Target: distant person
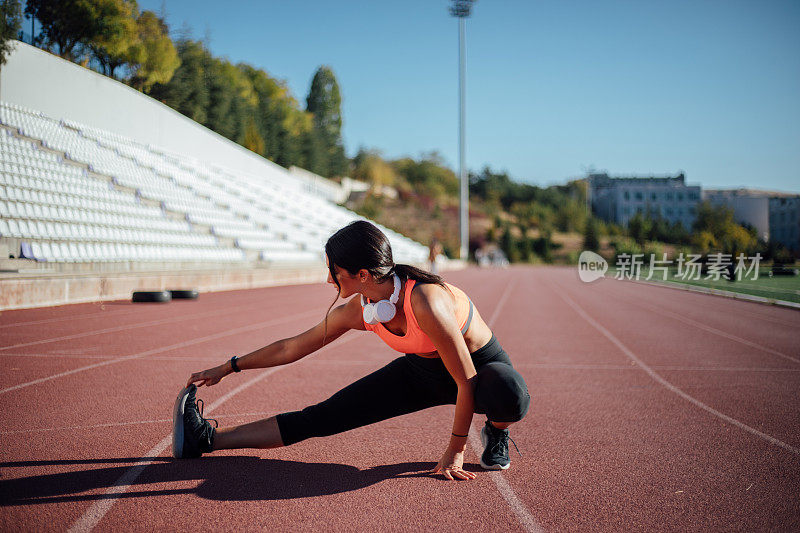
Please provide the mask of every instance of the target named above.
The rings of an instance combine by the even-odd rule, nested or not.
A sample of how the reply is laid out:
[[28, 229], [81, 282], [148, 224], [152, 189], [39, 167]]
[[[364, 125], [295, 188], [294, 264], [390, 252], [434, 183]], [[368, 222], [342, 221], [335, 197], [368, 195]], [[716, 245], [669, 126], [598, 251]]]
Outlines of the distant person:
[[429, 269], [432, 274], [437, 275], [438, 273], [437, 260], [438, 256], [442, 253], [442, 247], [438, 239], [435, 236], [431, 241], [429, 247], [429, 255], [428, 259], [429, 265]]
[[[272, 448], [290, 445], [312, 437], [328, 436], [433, 406], [455, 404], [455, 413], [452, 425], [448, 444], [433, 472], [449, 479], [474, 479], [477, 474], [463, 470], [463, 455], [474, 412], [488, 416], [480, 434], [484, 447], [479, 463], [486, 469], [497, 470], [509, 468], [508, 446], [509, 426], [525, 417], [530, 399], [526, 384], [467, 295], [435, 275], [411, 266], [394, 263], [388, 239], [378, 228], [366, 221], [356, 221], [334, 233], [325, 245], [329, 274], [327, 282], [336, 286], [339, 298], [355, 297], [332, 310], [320, 324], [294, 337], [280, 340], [244, 356], [232, 358], [221, 365], [191, 375], [176, 403], [174, 417], [173, 454], [177, 457], [195, 457], [217, 450], [243, 448]], [[198, 409], [195, 384], [211, 386], [233, 372], [288, 364], [297, 361], [351, 330], [373, 330], [389, 347], [406, 354], [343, 389], [321, 403], [240, 426], [214, 429]]]

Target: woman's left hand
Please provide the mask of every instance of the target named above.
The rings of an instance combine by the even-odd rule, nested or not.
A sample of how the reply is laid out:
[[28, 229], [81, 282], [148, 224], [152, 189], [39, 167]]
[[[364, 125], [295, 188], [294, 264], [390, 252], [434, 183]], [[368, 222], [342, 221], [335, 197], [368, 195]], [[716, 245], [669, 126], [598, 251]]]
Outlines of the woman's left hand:
[[443, 474], [446, 479], [450, 480], [459, 479], [468, 480], [477, 478], [475, 473], [463, 470], [463, 452], [457, 451], [453, 451], [448, 448], [435, 468], [430, 472], [434, 474]]

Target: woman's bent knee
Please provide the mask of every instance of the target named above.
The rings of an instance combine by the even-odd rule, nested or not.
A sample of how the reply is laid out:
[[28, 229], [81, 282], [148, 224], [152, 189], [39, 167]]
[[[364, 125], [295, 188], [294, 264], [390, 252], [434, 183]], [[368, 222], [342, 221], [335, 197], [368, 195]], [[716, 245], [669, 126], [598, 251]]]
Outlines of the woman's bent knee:
[[530, 402], [530, 395], [523, 378], [512, 366], [504, 363], [495, 362], [484, 365], [478, 372], [475, 382], [475, 401], [478, 412], [485, 413], [491, 421], [508, 423], [520, 421], [528, 413]]

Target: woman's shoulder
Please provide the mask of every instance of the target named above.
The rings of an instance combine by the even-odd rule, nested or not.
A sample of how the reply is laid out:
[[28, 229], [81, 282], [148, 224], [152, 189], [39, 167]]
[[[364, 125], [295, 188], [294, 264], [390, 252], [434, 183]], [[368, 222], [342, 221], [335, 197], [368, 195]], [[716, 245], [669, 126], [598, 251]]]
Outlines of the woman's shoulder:
[[415, 313], [422, 311], [429, 311], [443, 304], [450, 308], [453, 303], [453, 295], [448, 286], [443, 286], [436, 283], [428, 283], [416, 282], [412, 288], [410, 298], [410, 302]]
[[360, 296], [357, 295], [336, 308], [341, 312], [342, 321], [351, 329], [357, 329], [364, 330], [366, 325], [363, 320], [363, 309], [361, 305]]

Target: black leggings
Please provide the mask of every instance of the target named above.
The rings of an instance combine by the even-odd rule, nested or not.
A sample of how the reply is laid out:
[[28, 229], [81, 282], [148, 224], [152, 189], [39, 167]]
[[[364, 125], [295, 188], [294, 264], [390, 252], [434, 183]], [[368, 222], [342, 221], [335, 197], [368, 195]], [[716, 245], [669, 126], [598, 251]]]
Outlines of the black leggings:
[[[277, 419], [283, 443], [288, 446], [311, 437], [328, 436], [434, 406], [456, 403], [457, 386], [440, 358], [427, 358], [412, 354], [406, 354], [339, 391], [326, 400], [301, 410], [279, 414]], [[471, 354], [477, 373], [474, 382], [475, 412], [486, 415], [493, 422], [516, 422], [524, 417], [529, 407], [530, 396], [522, 376], [514, 369], [508, 356], [494, 336], [486, 345]]]

